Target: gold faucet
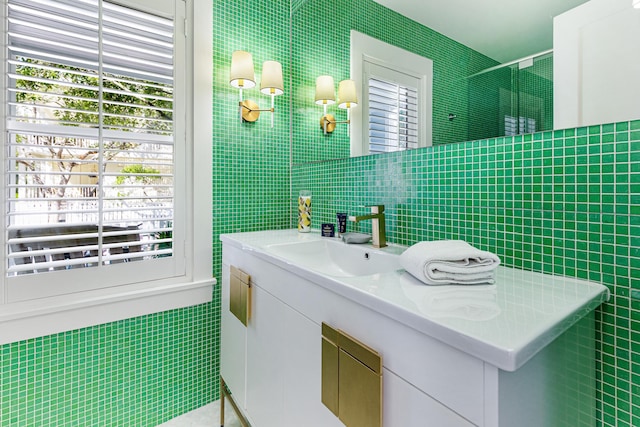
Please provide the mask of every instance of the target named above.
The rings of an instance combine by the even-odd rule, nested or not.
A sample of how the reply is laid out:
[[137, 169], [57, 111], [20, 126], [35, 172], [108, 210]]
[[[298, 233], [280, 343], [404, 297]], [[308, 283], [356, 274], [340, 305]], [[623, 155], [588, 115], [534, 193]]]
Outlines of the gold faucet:
[[360, 216], [349, 216], [348, 220], [356, 223], [363, 220], [372, 219], [372, 243], [373, 247], [380, 248], [387, 246], [386, 241], [385, 220], [384, 209], [384, 205], [374, 205], [370, 207], [372, 214]]

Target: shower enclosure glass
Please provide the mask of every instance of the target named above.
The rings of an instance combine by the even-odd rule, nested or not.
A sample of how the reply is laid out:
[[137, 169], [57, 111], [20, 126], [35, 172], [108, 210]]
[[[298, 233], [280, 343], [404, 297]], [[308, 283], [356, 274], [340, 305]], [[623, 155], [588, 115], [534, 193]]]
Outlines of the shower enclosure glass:
[[468, 136], [471, 140], [530, 133], [553, 129], [553, 52], [546, 52], [537, 56], [493, 67], [468, 77], [469, 98], [468, 113]]

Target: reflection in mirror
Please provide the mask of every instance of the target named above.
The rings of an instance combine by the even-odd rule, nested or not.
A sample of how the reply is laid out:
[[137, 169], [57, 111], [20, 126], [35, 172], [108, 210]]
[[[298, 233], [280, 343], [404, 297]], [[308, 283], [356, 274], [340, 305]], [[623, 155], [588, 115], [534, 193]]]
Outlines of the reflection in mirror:
[[432, 146], [432, 101], [433, 61], [424, 57], [352, 30], [350, 40], [351, 75], [360, 89], [362, 101], [360, 107], [354, 111], [351, 132], [351, 156], [368, 154], [385, 153]]
[[541, 54], [489, 68], [473, 75], [468, 78], [468, 113], [469, 121], [467, 140], [485, 139], [500, 136], [510, 136], [553, 129], [553, 56], [551, 50]]
[[[548, 54], [500, 67], [499, 62], [381, 5], [373, 0], [352, 1], [348, 0], [302, 0], [292, 3], [292, 162], [296, 164], [348, 157], [352, 151], [348, 126], [337, 127], [334, 133], [324, 134], [319, 125], [322, 109], [314, 104], [315, 81], [318, 76], [329, 75], [337, 82], [352, 77], [350, 63], [350, 31], [354, 30], [433, 61], [432, 145], [551, 129], [553, 125], [552, 77], [553, 58]], [[329, 112], [338, 120], [346, 120], [346, 112], [334, 108]]]

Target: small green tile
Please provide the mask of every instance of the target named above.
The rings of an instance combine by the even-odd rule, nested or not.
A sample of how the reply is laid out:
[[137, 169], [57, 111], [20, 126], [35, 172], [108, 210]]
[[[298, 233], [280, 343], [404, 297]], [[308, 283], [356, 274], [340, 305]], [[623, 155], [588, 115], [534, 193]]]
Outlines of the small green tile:
[[615, 124], [611, 123], [607, 124], [603, 124], [602, 127], [602, 132], [603, 134], [607, 133], [611, 133], [615, 131]]
[[620, 123], [616, 123], [616, 132], [627, 131], [629, 130], [629, 122], [618, 122]]

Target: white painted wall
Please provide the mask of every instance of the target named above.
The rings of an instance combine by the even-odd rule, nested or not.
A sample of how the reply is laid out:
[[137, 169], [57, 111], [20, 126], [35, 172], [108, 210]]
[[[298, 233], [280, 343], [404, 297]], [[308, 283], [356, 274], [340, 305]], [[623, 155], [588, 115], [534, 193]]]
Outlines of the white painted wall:
[[631, 0], [592, 0], [554, 18], [554, 128], [560, 129], [588, 125], [639, 119], [640, 113], [640, 9], [633, 9]]

